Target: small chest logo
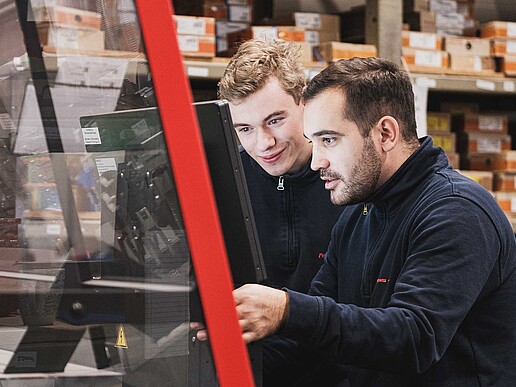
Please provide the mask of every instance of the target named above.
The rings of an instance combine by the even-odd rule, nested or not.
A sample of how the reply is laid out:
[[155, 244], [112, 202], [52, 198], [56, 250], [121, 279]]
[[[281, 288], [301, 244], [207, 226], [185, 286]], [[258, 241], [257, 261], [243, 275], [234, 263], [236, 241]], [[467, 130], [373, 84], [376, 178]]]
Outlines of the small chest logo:
[[387, 278], [377, 278], [376, 283], [388, 283], [389, 281], [389, 279]]

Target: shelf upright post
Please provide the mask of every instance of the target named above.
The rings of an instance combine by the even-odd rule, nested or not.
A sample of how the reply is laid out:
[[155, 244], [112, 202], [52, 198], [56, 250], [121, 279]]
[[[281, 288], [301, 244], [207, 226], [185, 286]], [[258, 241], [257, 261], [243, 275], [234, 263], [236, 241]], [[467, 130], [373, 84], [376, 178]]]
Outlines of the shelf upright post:
[[378, 56], [392, 61], [398, 64], [401, 62], [401, 36], [403, 7], [402, 0], [367, 0], [366, 5], [366, 16], [365, 40], [366, 44], [371, 44], [376, 46], [378, 51]]

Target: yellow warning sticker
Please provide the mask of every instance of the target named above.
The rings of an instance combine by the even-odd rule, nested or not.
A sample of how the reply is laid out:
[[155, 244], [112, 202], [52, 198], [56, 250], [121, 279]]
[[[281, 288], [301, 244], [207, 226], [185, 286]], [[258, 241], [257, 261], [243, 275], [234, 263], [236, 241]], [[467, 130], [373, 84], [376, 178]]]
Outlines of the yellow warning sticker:
[[127, 348], [127, 343], [125, 334], [124, 329], [122, 324], [120, 324], [118, 330], [117, 340], [114, 346], [118, 348]]

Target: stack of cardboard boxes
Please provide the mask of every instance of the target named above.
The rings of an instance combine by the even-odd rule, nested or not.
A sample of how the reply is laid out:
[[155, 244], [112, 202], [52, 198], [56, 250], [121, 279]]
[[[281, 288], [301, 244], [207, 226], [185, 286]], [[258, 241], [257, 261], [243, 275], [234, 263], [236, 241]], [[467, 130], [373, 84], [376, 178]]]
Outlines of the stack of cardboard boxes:
[[448, 54], [442, 50], [443, 40], [441, 36], [435, 33], [430, 33], [414, 31], [402, 31], [402, 58], [409, 71], [417, 72], [438, 73], [442, 73], [448, 66]]
[[447, 112], [427, 112], [427, 134], [431, 136], [435, 146], [440, 146], [445, 152], [451, 165], [455, 168], [459, 168], [459, 157], [456, 151], [456, 134], [451, 131], [451, 114]]
[[[409, 65], [409, 70], [416, 72], [427, 72], [460, 75], [498, 76], [495, 60], [491, 55], [491, 42], [487, 39], [477, 37], [479, 30], [479, 23], [473, 18], [473, 0], [411, 0], [404, 2], [404, 15], [405, 25], [410, 31], [402, 31], [403, 47], [403, 56]], [[442, 50], [439, 57], [439, 53], [421, 53], [414, 50]], [[435, 36], [441, 36], [441, 46], [432, 43], [436, 40]]]
[[[187, 16], [198, 16], [198, 21], [202, 20], [206, 23], [215, 25], [213, 31], [203, 35], [196, 34], [197, 38], [190, 38], [182, 37], [180, 41], [180, 49], [185, 56], [207, 58], [216, 56], [223, 57], [231, 56], [235, 52], [238, 45], [243, 41], [251, 38], [251, 33], [250, 26], [253, 19], [253, 4], [252, 0], [174, 0], [174, 9], [176, 17]], [[207, 51], [207, 41], [215, 40], [211, 48]], [[199, 40], [203, 40], [203, 44], [199, 45], [199, 50], [195, 42]], [[178, 33], [178, 35], [195, 35], [186, 30], [187, 33]]]
[[404, 8], [404, 21], [409, 25], [411, 30], [437, 33], [443, 35], [475, 36], [478, 27], [478, 23], [473, 16], [473, 10], [474, 0], [409, 0], [403, 2]]
[[494, 76], [496, 69], [494, 58], [491, 56], [490, 47], [490, 41], [487, 39], [467, 37], [447, 36], [444, 39], [446, 53], [447, 51], [449, 55], [449, 71], [446, 73], [456, 73], [462, 75], [471, 75]]
[[498, 203], [504, 211], [514, 227], [516, 224], [516, 165], [514, 164], [509, 164], [509, 168], [502, 171], [498, 171], [494, 172], [493, 187], [494, 191], [494, 195]]
[[47, 52], [65, 51], [77, 53], [78, 52], [96, 52], [103, 51], [105, 47], [104, 38], [104, 31], [101, 30], [101, 16], [99, 13], [73, 8], [61, 6], [34, 8], [33, 15], [37, 25], [40, 42]]
[[174, 19], [176, 26], [176, 30], [179, 48], [184, 56], [204, 57], [213, 58], [216, 54], [215, 22], [215, 18], [211, 17], [186, 16], [182, 15], [174, 15]]
[[485, 24], [481, 27], [481, 36], [490, 41], [491, 51], [491, 55], [499, 60], [501, 65], [501, 71], [508, 76], [516, 76], [516, 22], [496, 21], [492, 21]]
[[[301, 50], [301, 61], [306, 64], [316, 61], [328, 61], [322, 56], [329, 53], [322, 48], [333, 42], [340, 42], [340, 21], [338, 16], [334, 15], [315, 13], [296, 12], [291, 15], [283, 18], [276, 23], [268, 21], [267, 25], [258, 25], [252, 26], [252, 34], [254, 38], [263, 37], [270, 39], [282, 39], [288, 41], [298, 42]], [[321, 50], [313, 51], [319, 47]]]

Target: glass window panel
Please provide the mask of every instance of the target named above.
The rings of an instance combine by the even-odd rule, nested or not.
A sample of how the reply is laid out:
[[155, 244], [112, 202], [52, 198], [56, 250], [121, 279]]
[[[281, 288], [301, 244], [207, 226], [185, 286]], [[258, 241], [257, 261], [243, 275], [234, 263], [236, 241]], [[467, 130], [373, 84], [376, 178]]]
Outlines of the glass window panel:
[[0, 167], [0, 385], [73, 385], [140, 386], [144, 385], [205, 386], [218, 385], [209, 344], [198, 342], [188, 324], [202, 320], [202, 308], [199, 300], [173, 174], [170, 167], [149, 71], [133, 0], [0, 0]]

